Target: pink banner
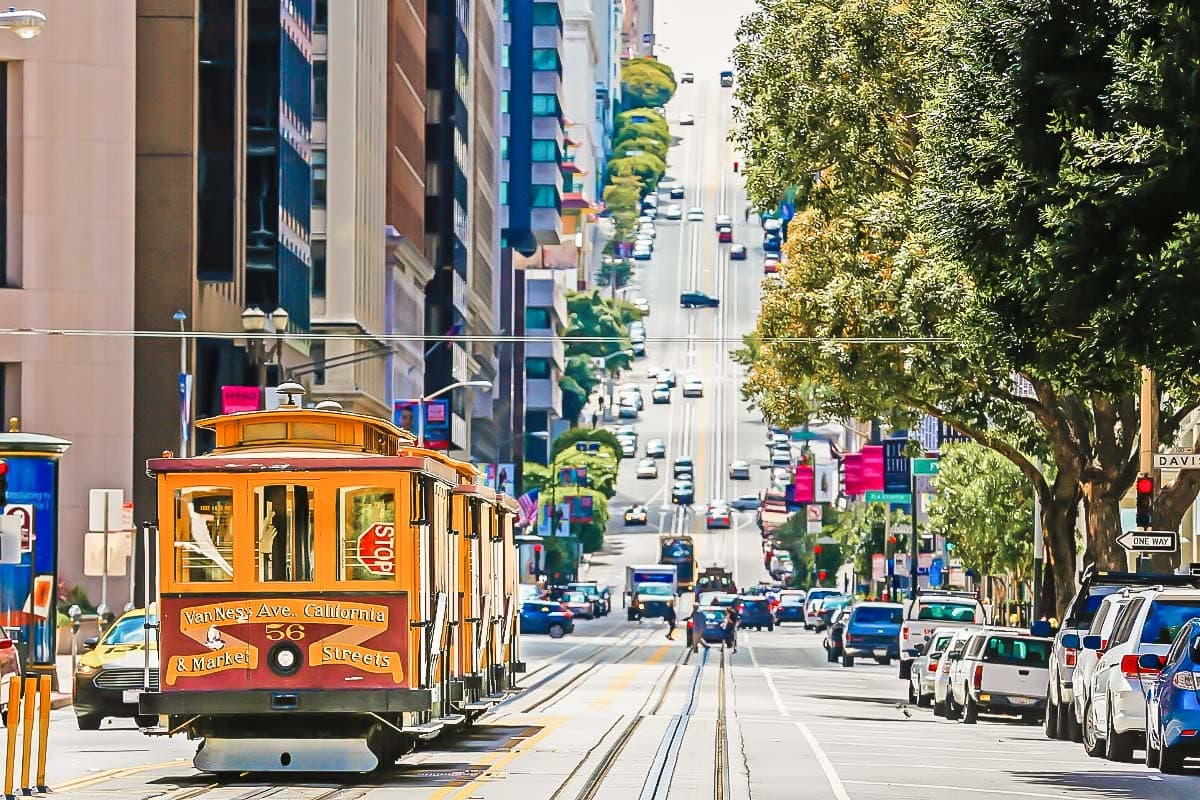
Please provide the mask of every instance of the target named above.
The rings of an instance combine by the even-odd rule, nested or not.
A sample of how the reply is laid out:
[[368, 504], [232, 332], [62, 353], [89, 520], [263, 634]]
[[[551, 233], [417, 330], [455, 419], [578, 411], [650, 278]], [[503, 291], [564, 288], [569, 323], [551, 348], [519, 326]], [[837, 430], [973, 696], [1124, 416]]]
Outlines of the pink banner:
[[227, 385], [221, 387], [222, 403], [222, 414], [228, 414], [260, 410], [261, 389], [256, 386], [245, 386]]
[[843, 455], [844, 475], [844, 481], [843, 492], [848, 496], [855, 496], [863, 494], [862, 455], [857, 453]]
[[862, 491], [883, 491], [885, 487], [885, 472], [884, 449], [883, 445], [867, 445], [862, 448]]
[[814, 467], [801, 465], [795, 468], [795, 477], [793, 491], [793, 503], [808, 504], [814, 502]]

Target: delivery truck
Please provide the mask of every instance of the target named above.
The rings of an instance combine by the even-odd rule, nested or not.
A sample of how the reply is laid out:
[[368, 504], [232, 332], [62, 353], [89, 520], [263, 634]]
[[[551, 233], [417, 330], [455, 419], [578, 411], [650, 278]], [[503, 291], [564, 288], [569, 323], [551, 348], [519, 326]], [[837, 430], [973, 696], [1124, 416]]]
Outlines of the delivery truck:
[[661, 618], [665, 616], [666, 608], [675, 606], [678, 575], [676, 564], [637, 566], [629, 565], [626, 569], [626, 583], [623, 596], [627, 607], [627, 617], [630, 621], [648, 618]]

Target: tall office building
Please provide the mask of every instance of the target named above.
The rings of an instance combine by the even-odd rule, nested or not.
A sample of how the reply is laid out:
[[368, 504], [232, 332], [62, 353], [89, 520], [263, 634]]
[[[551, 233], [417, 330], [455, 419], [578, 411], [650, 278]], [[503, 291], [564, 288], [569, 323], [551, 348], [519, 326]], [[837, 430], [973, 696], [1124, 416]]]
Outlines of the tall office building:
[[[173, 3], [144, 3], [137, 6], [136, 90], [135, 327], [150, 330], [173, 328], [173, 314], [182, 310], [187, 330], [242, 331], [244, 313], [285, 311], [287, 333], [308, 333], [311, 297], [311, 216], [313, 185], [313, 0], [181, 0]], [[185, 368], [192, 377], [192, 397], [182, 397], [176, 373], [180, 351], [176, 341], [138, 339], [134, 347], [134, 508], [154, 508], [154, 488], [140, 465], [165, 449], [178, 450], [187, 420], [262, 404], [260, 385], [277, 383], [285, 369], [301, 369], [311, 358], [306, 341], [293, 336], [287, 340], [199, 340], [185, 348]], [[203, 433], [183, 445], [188, 451], [204, 451], [212, 442]], [[270, 321], [283, 325], [283, 314]]]
[[290, 375], [311, 374], [315, 394], [339, 401], [347, 411], [391, 418], [390, 345], [382, 336], [388, 332], [388, 268], [386, 251], [387, 149], [388, 8], [375, 0], [343, 0], [329, 4], [318, 21], [314, 39], [313, 214], [313, 331], [380, 338], [316, 341], [310, 350], [311, 364]]

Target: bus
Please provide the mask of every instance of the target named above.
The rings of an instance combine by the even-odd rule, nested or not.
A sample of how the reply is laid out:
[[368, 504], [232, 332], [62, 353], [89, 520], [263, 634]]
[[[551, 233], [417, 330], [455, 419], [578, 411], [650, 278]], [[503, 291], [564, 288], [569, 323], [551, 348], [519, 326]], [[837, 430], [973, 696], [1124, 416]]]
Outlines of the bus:
[[694, 542], [691, 536], [684, 535], [667, 534], [659, 537], [660, 549], [659, 564], [674, 564], [677, 568], [677, 592], [692, 591], [695, 585], [696, 567]]

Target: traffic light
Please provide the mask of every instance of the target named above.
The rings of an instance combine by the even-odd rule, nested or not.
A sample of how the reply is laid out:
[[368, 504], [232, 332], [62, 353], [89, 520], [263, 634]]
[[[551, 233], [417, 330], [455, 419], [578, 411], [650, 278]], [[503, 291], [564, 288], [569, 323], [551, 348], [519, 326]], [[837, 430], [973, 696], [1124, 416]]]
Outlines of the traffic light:
[[735, 161], [733, 163], [733, 170], [736, 174], [739, 170], [739, 162]]
[[1136, 523], [1140, 528], [1148, 529], [1153, 527], [1154, 481], [1150, 475], [1144, 473], [1137, 478], [1136, 483], [1137, 500], [1136, 505]]
[[7, 475], [8, 471], [8, 465], [6, 460], [0, 458], [0, 512], [2, 512], [4, 507], [8, 505], [7, 501], [8, 479]]
[[822, 552], [822, 548], [820, 544], [816, 544], [813, 549], [814, 555], [819, 556]]
[[827, 571], [823, 569], [818, 571], [818, 579], [823, 582], [827, 577]]

